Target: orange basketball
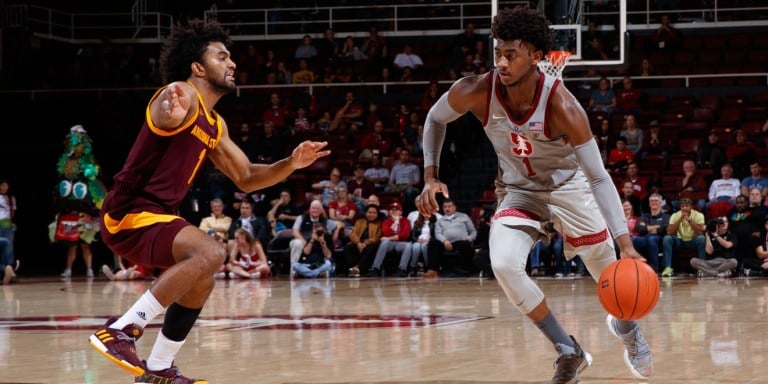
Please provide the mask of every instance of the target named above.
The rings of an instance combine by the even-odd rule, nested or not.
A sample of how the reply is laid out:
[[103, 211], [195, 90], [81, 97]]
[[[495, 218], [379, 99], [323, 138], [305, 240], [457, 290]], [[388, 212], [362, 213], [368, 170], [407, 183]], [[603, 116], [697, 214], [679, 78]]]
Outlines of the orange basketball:
[[615, 317], [624, 320], [634, 320], [642, 318], [653, 310], [659, 298], [660, 290], [659, 279], [651, 267], [641, 260], [627, 259], [618, 259], [609, 265], [602, 273], [598, 282], [598, 295], [600, 302], [606, 311]]

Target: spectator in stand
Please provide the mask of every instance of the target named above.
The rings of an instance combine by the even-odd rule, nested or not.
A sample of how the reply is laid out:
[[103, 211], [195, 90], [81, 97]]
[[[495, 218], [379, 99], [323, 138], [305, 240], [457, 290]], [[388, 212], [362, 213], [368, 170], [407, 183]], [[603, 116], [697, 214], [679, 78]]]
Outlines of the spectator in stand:
[[659, 272], [659, 263], [658, 256], [662, 241], [667, 232], [667, 228], [669, 224], [670, 217], [667, 213], [663, 212], [662, 207], [663, 198], [659, 193], [654, 193], [649, 196], [649, 201], [650, 211], [641, 216], [641, 220], [645, 223], [647, 232], [647, 249], [646, 258], [648, 265], [652, 267], [654, 271]]
[[215, 198], [210, 201], [211, 214], [209, 216], [202, 219], [199, 225], [199, 229], [212, 236], [223, 244], [226, 250], [226, 243], [229, 237], [229, 230], [232, 224], [233, 219], [224, 213], [224, 204], [223, 199]]
[[457, 71], [459, 77], [465, 77], [474, 75], [478, 74], [478, 70], [473, 61], [475, 57], [471, 54], [466, 54], [458, 67], [456, 71]]
[[691, 258], [690, 265], [698, 271], [697, 276], [702, 277], [708, 276], [713, 277], [730, 277], [732, 273], [738, 266], [738, 262], [734, 255], [734, 249], [738, 243], [737, 239], [728, 229], [729, 223], [728, 218], [724, 216], [720, 216], [712, 220], [717, 224], [712, 226], [708, 223], [706, 232], [704, 236], [705, 240], [705, 258]]
[[362, 41], [361, 48], [365, 55], [371, 63], [371, 73], [380, 73], [381, 70], [388, 65], [388, 59], [389, 55], [387, 43], [385, 37], [379, 34], [376, 26], [370, 26], [368, 35]]
[[315, 123], [316, 128], [325, 136], [330, 131], [330, 127], [332, 123], [333, 119], [332, 120], [330, 111], [325, 110], [320, 116]]
[[720, 201], [730, 203], [733, 207], [735, 200], [735, 198], [741, 194], [741, 183], [738, 179], [733, 177], [733, 168], [728, 162], [721, 167], [721, 177], [712, 181], [709, 188], [708, 195], [708, 202], [706, 206], [707, 209], [715, 203]]
[[621, 183], [620, 190], [620, 199], [628, 201], [632, 204], [633, 212], [641, 212], [642, 204], [641, 200], [635, 195], [634, 186], [632, 182], [627, 180]]
[[422, 97], [420, 104], [422, 111], [428, 111], [440, 97], [442, 94], [440, 91], [438, 81], [432, 80], [429, 84]]
[[233, 234], [233, 240], [229, 257], [230, 269], [232, 275], [244, 279], [252, 279], [267, 278], [271, 276], [271, 268], [268, 262], [262, 243], [257, 239], [245, 228], [238, 228]]
[[228, 248], [231, 249], [235, 242], [234, 236], [236, 231], [241, 228], [245, 229], [252, 237], [260, 241], [261, 244], [267, 244], [271, 238], [271, 227], [269, 226], [265, 217], [261, 217], [254, 214], [254, 203], [251, 198], [247, 197], [240, 201], [239, 210], [239, 217], [233, 219], [228, 231]]
[[298, 262], [308, 242], [316, 236], [316, 226], [319, 225], [323, 227], [326, 233], [331, 233], [331, 242], [328, 244], [334, 244], [338, 236], [340, 228], [337, 221], [328, 219], [323, 206], [320, 200], [314, 200], [310, 202], [309, 209], [297, 218], [292, 227], [293, 237], [289, 244], [290, 252], [290, 261], [291, 265]]
[[755, 144], [747, 140], [747, 135], [740, 129], [734, 132], [735, 138], [735, 142], [726, 146], [726, 157], [733, 167], [733, 173], [734, 177], [741, 179], [746, 177], [750, 174], [749, 165], [755, 162], [757, 149]]
[[364, 198], [374, 193], [376, 189], [375, 184], [364, 177], [365, 168], [362, 164], [358, 163], [353, 167], [353, 177], [346, 181], [348, 190], [349, 190], [351, 198], [357, 206], [356, 212], [363, 212], [366, 205]]
[[310, 61], [314, 60], [318, 54], [317, 50], [313, 43], [311, 36], [307, 35], [303, 35], [301, 43], [297, 47], [294, 54], [294, 59], [306, 59]]
[[365, 105], [356, 100], [355, 94], [351, 91], [347, 91], [345, 94], [345, 104], [338, 109], [333, 120], [330, 127], [330, 131], [338, 130], [339, 127], [345, 127], [350, 125], [348, 124], [354, 124], [358, 130], [364, 126], [365, 122], [365, 118], [364, 114], [366, 109]]
[[417, 70], [421, 68], [424, 64], [424, 63], [419, 55], [413, 52], [413, 47], [409, 44], [405, 44], [402, 52], [397, 54], [394, 59], [393, 63], [397, 69], [401, 71], [407, 67], [413, 70]]
[[661, 51], [673, 52], [681, 45], [682, 36], [679, 30], [672, 26], [669, 15], [661, 15], [660, 24], [651, 37], [651, 39], [655, 44], [655, 48]]
[[[435, 224], [438, 218], [442, 216], [439, 213], [426, 219], [418, 210], [410, 212], [407, 218], [411, 224], [411, 231], [410, 244], [403, 253], [403, 257], [409, 260], [411, 276], [416, 276], [425, 270], [431, 270], [432, 277], [436, 277], [438, 268], [437, 264], [430, 264], [430, 260], [428, 256], [428, 244], [430, 239], [434, 238]], [[423, 259], [422, 268], [419, 268], [419, 261]]]
[[[329, 203], [329, 218], [341, 222], [345, 228], [351, 231], [357, 216], [357, 207], [350, 197], [349, 192], [346, 185], [340, 185], [336, 187], [336, 199]], [[345, 237], [342, 241], [346, 241]]]
[[557, 260], [558, 265], [555, 273], [556, 277], [562, 277], [564, 273], [563, 237], [560, 233], [556, 231], [552, 222], [547, 222], [544, 226], [544, 234], [547, 239], [546, 243], [543, 239], [536, 240], [529, 254], [529, 261], [531, 269], [530, 274], [531, 277], [545, 276], [551, 273], [553, 262]]
[[275, 70], [270, 73], [274, 73], [275, 77], [275, 82], [279, 84], [292, 84], [292, 72], [288, 69], [284, 60], [278, 61]]
[[341, 50], [339, 54], [339, 61], [346, 64], [363, 60], [367, 60], [368, 58], [362, 50], [356, 45], [354, 40], [352, 36], [347, 36], [342, 46]]
[[379, 111], [379, 106], [376, 102], [372, 102], [368, 104], [367, 113], [365, 117], [365, 129], [370, 131], [375, 124], [375, 121], [382, 120], [381, 115]]
[[285, 132], [290, 114], [286, 106], [282, 102], [279, 93], [273, 91], [270, 95], [270, 106], [262, 113], [262, 119], [266, 126], [266, 122], [269, 121], [273, 124], [278, 133]]
[[365, 271], [373, 261], [381, 239], [381, 226], [382, 220], [379, 216], [379, 205], [369, 205], [365, 207], [364, 216], [356, 220], [355, 225], [350, 235], [350, 239], [343, 251], [343, 260], [337, 260], [337, 270], [343, 271], [348, 267], [348, 277], [360, 277], [361, 264]]
[[370, 194], [366, 200], [366, 206], [371, 205], [378, 207], [379, 207], [379, 218], [382, 222], [387, 216], [388, 218], [388, 211], [387, 209], [383, 209], [381, 206], [380, 200], [378, 196], [374, 194]]
[[745, 196], [749, 196], [751, 190], [756, 189], [760, 191], [762, 197], [768, 196], [768, 179], [762, 175], [762, 168], [758, 161], [755, 161], [749, 164], [750, 175], [744, 178], [741, 182], [741, 194]]
[[337, 200], [337, 187], [342, 186], [346, 187], [346, 183], [343, 179], [340, 169], [336, 167], [333, 167], [330, 173], [329, 179], [319, 181], [311, 185], [312, 189], [319, 191], [318, 197], [324, 207], [328, 207], [331, 201]]
[[625, 180], [632, 183], [633, 194], [636, 196], [641, 203], [641, 210], [635, 210], [634, 213], [638, 215], [644, 212], [647, 212], [644, 202], [647, 202], [650, 181], [647, 177], [639, 174], [639, 168], [636, 162], [633, 161], [628, 164]]
[[296, 111], [296, 113], [292, 120], [290, 134], [291, 136], [306, 137], [306, 135], [315, 132], [315, 123], [307, 115], [307, 109], [303, 106], [299, 106]]
[[279, 135], [272, 121], [265, 120], [263, 124], [263, 132], [258, 138], [255, 144], [255, 154], [256, 162], [261, 163], [270, 163], [285, 157], [286, 147], [285, 139]]
[[600, 127], [598, 132], [594, 134], [595, 138], [597, 141], [598, 145], [604, 165], [607, 166], [608, 162], [608, 155], [611, 149], [614, 144], [609, 141], [613, 139], [611, 138], [610, 125], [610, 121], [607, 119], [602, 119], [600, 122]]
[[411, 111], [408, 115], [408, 121], [403, 130], [399, 136], [399, 146], [408, 150], [413, 154], [418, 135], [419, 126], [423, 126], [423, 118], [418, 111]]
[[640, 68], [638, 69], [633, 82], [634, 86], [646, 89], [657, 88], [660, 82], [656, 79], [651, 79], [648, 77], [657, 75], [654, 70], [651, 62], [648, 57], [644, 57], [640, 62]]
[[661, 135], [659, 124], [657, 120], [653, 120], [649, 125], [649, 130], [648, 135], [644, 135], [644, 142], [641, 153], [641, 160], [643, 160], [650, 155], [658, 155], [664, 157], [664, 169], [668, 169], [670, 160], [669, 153], [669, 148], [668, 144]]
[[320, 223], [314, 223], [309, 239], [305, 244], [299, 257], [298, 261], [291, 264], [291, 269], [297, 276], [309, 278], [325, 277], [329, 277], [333, 268], [332, 261], [334, 241], [332, 237], [327, 231], [324, 225]]
[[626, 148], [633, 154], [633, 159], [638, 160], [640, 159], [642, 149], [644, 141], [644, 133], [637, 123], [637, 119], [635, 115], [630, 113], [626, 115], [623, 128], [618, 135], [626, 139]]
[[377, 191], [384, 191], [390, 179], [390, 171], [387, 167], [383, 165], [382, 157], [381, 153], [376, 153], [372, 150], [371, 161], [371, 166], [365, 170], [364, 175], [365, 178], [374, 184]]
[[725, 162], [725, 147], [719, 143], [719, 136], [716, 130], [711, 129], [707, 137], [707, 140], [701, 144], [697, 153], [697, 167], [701, 169], [708, 168], [716, 172], [719, 171], [722, 166]]
[[430, 240], [428, 247], [428, 254], [440, 265], [441, 271], [448, 277], [460, 276], [465, 277], [470, 275], [473, 257], [472, 243], [478, 234], [470, 217], [462, 212], [458, 212], [454, 201], [446, 197], [443, 202], [443, 216], [436, 222], [434, 240]]
[[276, 57], [275, 51], [272, 49], [267, 49], [266, 51], [264, 60], [262, 64], [261, 72], [264, 73], [274, 72], [277, 65], [278, 60]]
[[232, 133], [232, 138], [236, 145], [238, 145], [249, 158], [252, 162], [256, 162], [256, 155], [257, 149], [256, 144], [256, 139], [252, 133], [250, 124], [247, 122], [242, 122], [239, 127], [238, 133]]
[[487, 72], [489, 64], [488, 62], [489, 52], [485, 40], [481, 39], [475, 43], [473, 59], [473, 64], [477, 69], [477, 73], [482, 74]]
[[756, 257], [755, 250], [755, 243], [754, 239], [759, 235], [766, 217], [762, 207], [754, 207], [750, 205], [750, 200], [746, 195], [741, 195], [736, 198], [734, 208], [729, 211], [725, 216], [729, 221], [729, 230], [735, 237], [738, 240], [734, 247], [734, 255], [740, 263], [744, 260]]
[[658, 248], [655, 255], [651, 255], [648, 246], [648, 240], [647, 236], [648, 232], [646, 223], [642, 220], [642, 216], [638, 214], [633, 210], [632, 203], [627, 200], [623, 200], [622, 205], [625, 219], [627, 223], [630, 238], [636, 250], [640, 252], [645, 251], [646, 260], [651, 266], [649, 258], [653, 257], [658, 264]]
[[314, 83], [317, 78], [317, 74], [310, 68], [308, 59], [299, 59], [298, 64], [298, 70], [294, 71], [291, 78], [291, 82], [294, 84], [307, 84]]
[[593, 37], [587, 40], [587, 45], [584, 50], [582, 57], [586, 60], [607, 60], [609, 57], [604, 47], [604, 43], [599, 37]]
[[384, 130], [384, 123], [380, 120], [378, 120], [374, 123], [372, 131], [362, 136], [359, 147], [361, 150], [359, 157], [362, 159], [372, 159], [375, 155], [381, 158], [388, 157], [391, 153], [393, 144], [392, 139]]
[[272, 203], [272, 207], [268, 213], [267, 218], [270, 224], [273, 237], [277, 236], [279, 232], [290, 229], [295, 221], [301, 214], [301, 212], [297, 205], [293, 202], [290, 190], [288, 189], [284, 189], [280, 191], [279, 198], [271, 202]]
[[421, 182], [421, 178], [420, 167], [411, 161], [410, 152], [406, 149], [401, 149], [399, 156], [399, 162], [395, 163], [390, 172], [389, 182], [385, 190], [388, 192], [403, 192], [403, 198], [406, 203], [405, 207], [408, 212], [416, 209], [414, 202], [415, 197], [420, 193], [419, 189]]
[[[0, 238], [8, 240], [8, 248], [5, 250], [10, 253], [11, 257], [15, 258], [14, 245], [14, 241], [16, 226], [14, 223], [14, 218], [17, 208], [15, 196], [10, 191], [10, 182], [6, 179], [0, 179]], [[18, 269], [18, 263], [15, 268]]]
[[616, 91], [616, 110], [619, 112], [631, 113], [638, 116], [642, 110], [642, 105], [644, 101], [644, 94], [642, 90], [633, 86], [633, 81], [631, 76], [625, 75], [622, 81], [622, 88]]
[[608, 170], [614, 173], [622, 173], [626, 171], [629, 163], [634, 161], [634, 157], [630, 151], [626, 147], [626, 140], [623, 136], [619, 136], [616, 140], [615, 144], [615, 148], [611, 149], [608, 155]]
[[475, 33], [474, 24], [470, 22], [465, 23], [463, 31], [454, 36], [452, 47], [452, 57], [454, 62], [459, 60], [468, 54], [472, 54], [477, 42], [483, 40], [479, 34]]
[[377, 250], [372, 264], [365, 277], [382, 277], [382, 265], [388, 253], [394, 251], [401, 255], [396, 277], [408, 277], [408, 270], [410, 253], [404, 252], [410, 245], [409, 239], [411, 232], [411, 226], [409, 221], [403, 214], [403, 206], [398, 202], [392, 202], [389, 207], [389, 216], [383, 222], [381, 226], [382, 230], [381, 241]]
[[692, 202], [689, 198], [682, 198], [680, 204], [680, 210], [672, 214], [667, 229], [667, 234], [663, 239], [663, 255], [664, 269], [662, 273], [662, 277], [671, 277], [674, 273], [672, 266], [672, 259], [675, 252], [682, 250], [693, 250], [697, 252], [700, 259], [705, 259], [705, 241], [704, 237], [705, 227], [705, 219], [703, 213], [693, 209]]
[[742, 263], [744, 270], [744, 274], [747, 276], [768, 276], [768, 218], [767, 216], [758, 235], [753, 238], [754, 253], [754, 257], [748, 258], [744, 258]]
[[340, 44], [336, 39], [334, 30], [331, 28], [325, 28], [322, 38], [314, 42], [317, 54], [315, 60], [321, 65], [327, 65], [336, 63], [340, 53]]
[[682, 165], [683, 174], [679, 178], [677, 184], [680, 188], [676, 198], [671, 201], [673, 210], [678, 211], [680, 203], [680, 198], [685, 197], [692, 199], [699, 211], [704, 212], [706, 205], [706, 199], [700, 197], [696, 199], [697, 196], [706, 196], [704, 192], [708, 192], [708, 182], [706, 177], [703, 173], [699, 171], [693, 160], [685, 160]]
[[610, 83], [607, 77], [601, 77], [599, 83], [598, 89], [593, 90], [590, 98], [588, 107], [590, 111], [597, 112], [607, 112], [609, 119], [616, 106], [616, 98], [615, 93], [610, 86]]

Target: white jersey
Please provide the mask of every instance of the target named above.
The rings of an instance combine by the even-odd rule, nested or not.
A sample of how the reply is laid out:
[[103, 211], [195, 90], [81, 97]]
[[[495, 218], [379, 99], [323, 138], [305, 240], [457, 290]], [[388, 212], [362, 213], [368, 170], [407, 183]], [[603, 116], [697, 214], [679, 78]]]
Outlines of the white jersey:
[[572, 178], [577, 172], [579, 167], [573, 146], [569, 144], [566, 137], [551, 137], [551, 130], [545, 117], [549, 100], [556, 87], [562, 85], [560, 80], [541, 72], [532, 109], [524, 118], [518, 121], [513, 120], [507, 112], [500, 89], [497, 85], [498, 70], [495, 70], [490, 78], [491, 83], [488, 112], [484, 129], [498, 156], [500, 179], [505, 187], [535, 191], [550, 191], [556, 189]]

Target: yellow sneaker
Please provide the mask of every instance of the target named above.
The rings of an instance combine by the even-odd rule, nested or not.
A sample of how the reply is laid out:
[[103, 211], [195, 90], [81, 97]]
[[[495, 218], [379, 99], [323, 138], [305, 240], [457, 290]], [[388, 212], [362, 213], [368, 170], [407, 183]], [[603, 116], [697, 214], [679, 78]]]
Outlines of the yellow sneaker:
[[672, 268], [668, 266], [663, 271], [661, 276], [664, 277], [672, 277], [674, 272]]

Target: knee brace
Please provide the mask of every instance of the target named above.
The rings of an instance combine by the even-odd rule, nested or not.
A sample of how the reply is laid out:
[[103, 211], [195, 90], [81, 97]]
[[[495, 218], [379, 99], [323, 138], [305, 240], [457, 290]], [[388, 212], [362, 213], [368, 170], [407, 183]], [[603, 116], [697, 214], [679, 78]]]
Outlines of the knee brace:
[[526, 273], [525, 268], [530, 250], [534, 242], [538, 237], [538, 231], [532, 227], [524, 226], [517, 226], [513, 227], [498, 223], [493, 223], [489, 236], [491, 265], [495, 276], [508, 298], [522, 314], [526, 315], [538, 306], [544, 298], [543, 292], [530, 278]]

